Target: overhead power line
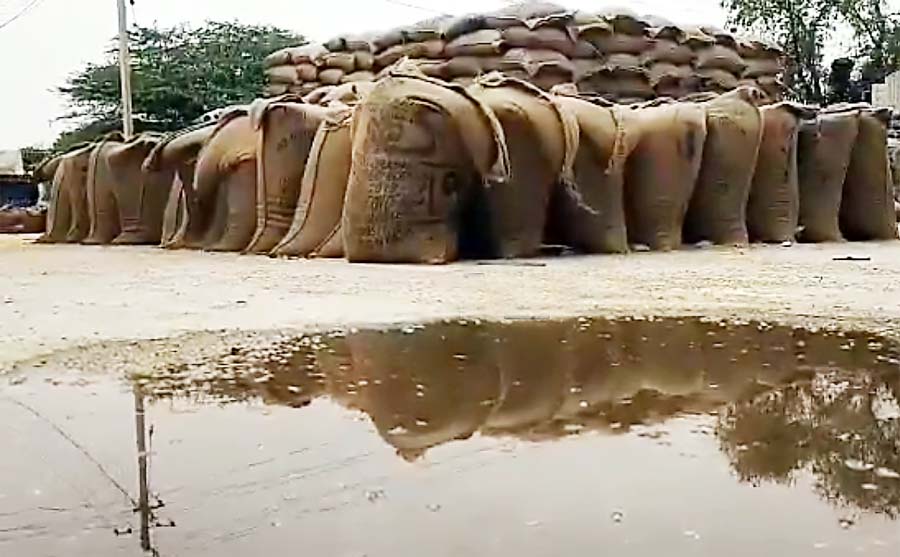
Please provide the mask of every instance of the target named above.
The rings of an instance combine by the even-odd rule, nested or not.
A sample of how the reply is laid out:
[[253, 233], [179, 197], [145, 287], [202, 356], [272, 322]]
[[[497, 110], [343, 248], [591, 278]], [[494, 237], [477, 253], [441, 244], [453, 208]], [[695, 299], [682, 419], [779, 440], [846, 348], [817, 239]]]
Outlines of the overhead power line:
[[20, 11], [15, 14], [10, 18], [0, 24], [0, 30], [11, 24], [25, 15], [44, 1], [45, 0], [31, 0], [28, 4], [23, 7]]

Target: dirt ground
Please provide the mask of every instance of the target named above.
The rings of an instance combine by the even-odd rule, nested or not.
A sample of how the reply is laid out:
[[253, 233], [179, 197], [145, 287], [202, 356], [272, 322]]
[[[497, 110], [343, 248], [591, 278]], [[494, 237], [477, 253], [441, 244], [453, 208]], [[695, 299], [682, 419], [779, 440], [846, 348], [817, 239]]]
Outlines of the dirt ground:
[[900, 338], [900, 242], [878, 243], [692, 249], [670, 254], [642, 253], [625, 256], [576, 256], [493, 263], [468, 262], [439, 267], [349, 264], [342, 261], [279, 260], [264, 257], [162, 250], [151, 247], [44, 246], [31, 243], [35, 236], [0, 236], [0, 369], [73, 347], [110, 341], [164, 338], [192, 331], [305, 329], [319, 326], [379, 324], [428, 321], [453, 317], [510, 318], [649, 315], [754, 318], [794, 325], [829, 326], [871, 330]]

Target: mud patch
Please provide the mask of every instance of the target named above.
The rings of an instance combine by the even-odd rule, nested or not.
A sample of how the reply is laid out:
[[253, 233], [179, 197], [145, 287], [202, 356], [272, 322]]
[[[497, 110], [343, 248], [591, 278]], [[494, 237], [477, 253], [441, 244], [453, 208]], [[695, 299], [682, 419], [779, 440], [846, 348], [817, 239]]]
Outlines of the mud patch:
[[895, 555], [900, 547], [900, 377], [896, 347], [877, 335], [691, 319], [611, 320], [583, 318], [571, 321], [486, 323], [465, 320], [382, 330], [339, 330], [314, 334], [261, 333], [240, 338], [217, 334], [104, 347], [46, 361], [45, 370], [9, 375], [0, 389], [0, 441], [8, 457], [0, 458], [0, 554], [140, 555], [143, 545], [161, 554], [222, 555], [307, 553], [321, 555], [392, 555], [426, 547], [428, 554], [548, 555], [605, 552], [630, 555], [687, 554]]

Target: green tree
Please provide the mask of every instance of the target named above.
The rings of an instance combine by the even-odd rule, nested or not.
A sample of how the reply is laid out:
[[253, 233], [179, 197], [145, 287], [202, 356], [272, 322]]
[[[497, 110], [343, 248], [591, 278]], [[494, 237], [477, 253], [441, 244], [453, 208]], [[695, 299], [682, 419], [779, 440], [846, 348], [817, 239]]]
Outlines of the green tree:
[[[305, 39], [288, 31], [268, 26], [253, 26], [227, 22], [208, 22], [195, 30], [184, 25], [170, 28], [137, 27], [130, 33], [133, 95], [136, 129], [166, 131], [183, 128], [208, 111], [230, 105], [245, 103], [257, 97], [265, 84], [262, 61], [270, 53], [281, 48], [303, 44]], [[59, 90], [67, 99], [70, 111], [63, 117], [78, 122], [77, 126], [60, 137], [53, 147], [60, 150], [71, 144], [94, 138], [120, 126], [120, 87], [117, 49], [111, 48], [105, 61], [98, 64], [90, 64], [74, 75]]]
[[856, 49], [852, 54], [861, 59], [860, 71], [861, 75], [859, 82], [867, 91], [872, 84], [882, 82], [886, 76], [900, 68], [900, 15], [890, 10], [885, 0], [839, 0], [838, 9], [842, 17], [854, 30]]
[[769, 36], [783, 46], [789, 59], [786, 80], [794, 95], [801, 101], [820, 104], [824, 99], [824, 72], [822, 66], [824, 44], [839, 15], [837, 4], [844, 0], [721, 0], [721, 4], [729, 13], [731, 22], [737, 26]]

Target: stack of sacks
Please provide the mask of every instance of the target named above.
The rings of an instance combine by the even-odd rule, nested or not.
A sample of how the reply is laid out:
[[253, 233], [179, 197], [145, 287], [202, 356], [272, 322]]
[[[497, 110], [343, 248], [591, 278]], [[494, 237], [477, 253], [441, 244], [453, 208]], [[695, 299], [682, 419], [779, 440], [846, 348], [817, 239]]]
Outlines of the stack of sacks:
[[305, 94], [321, 86], [319, 71], [324, 56], [330, 52], [323, 45], [311, 44], [302, 46], [283, 49], [270, 54], [264, 61], [265, 73], [268, 79], [269, 83], [264, 92], [264, 96], [276, 96], [288, 93]]
[[264, 63], [269, 83], [265, 91], [265, 96], [277, 96], [289, 93], [303, 95], [307, 94], [323, 86], [333, 86], [343, 83], [375, 80], [375, 57], [372, 51], [372, 45], [366, 37], [339, 37], [329, 41], [323, 45], [308, 45], [280, 50], [267, 57]]
[[746, 64], [740, 83], [744, 85], [748, 85], [757, 87], [764, 91], [772, 102], [778, 102], [782, 100], [785, 91], [785, 87], [780, 77], [782, 73], [784, 53], [778, 46], [767, 41], [757, 39], [739, 38], [737, 42], [738, 52]]
[[656, 94], [650, 82], [650, 77], [641, 57], [653, 48], [653, 43], [649, 35], [649, 23], [628, 10], [616, 9], [600, 13], [598, 21], [578, 26], [579, 45], [583, 40], [593, 46], [600, 55], [596, 67], [592, 69], [589, 63], [579, 63], [577, 86], [580, 92], [598, 94], [610, 100], [626, 103], [655, 98]]
[[696, 56], [695, 63], [695, 72], [699, 82], [699, 90], [718, 93], [730, 91], [738, 87], [740, 81], [748, 65], [738, 52], [738, 43], [732, 35], [716, 28], [707, 26], [699, 29], [687, 29]]
[[445, 48], [446, 44], [444, 30], [450, 18], [444, 17], [419, 22], [407, 28], [397, 29], [379, 36], [374, 40], [375, 68], [382, 76], [389, 67], [404, 58], [415, 59], [422, 72], [429, 76], [446, 79]]
[[657, 97], [681, 98], [697, 91], [699, 83], [695, 76], [693, 66], [696, 60], [694, 48], [703, 37], [694, 34], [690, 34], [673, 24], [659, 19], [645, 18], [654, 25], [649, 31], [653, 46], [642, 54], [642, 63], [647, 69], [650, 82]]
[[885, 240], [897, 238], [896, 220], [892, 191], [892, 180], [887, 150], [887, 127], [891, 113], [890, 109], [877, 109], [867, 105], [837, 105], [821, 111], [817, 119], [802, 126], [798, 143], [801, 240], [809, 242]]

